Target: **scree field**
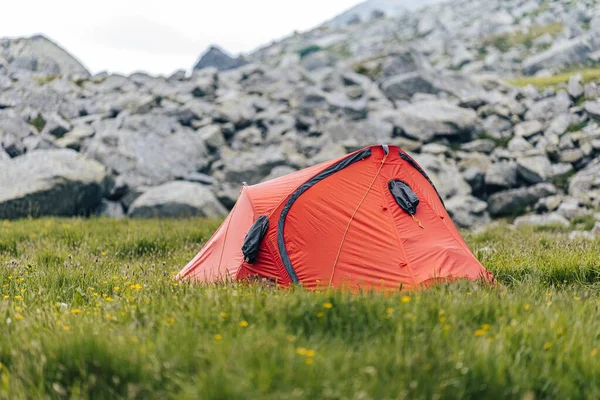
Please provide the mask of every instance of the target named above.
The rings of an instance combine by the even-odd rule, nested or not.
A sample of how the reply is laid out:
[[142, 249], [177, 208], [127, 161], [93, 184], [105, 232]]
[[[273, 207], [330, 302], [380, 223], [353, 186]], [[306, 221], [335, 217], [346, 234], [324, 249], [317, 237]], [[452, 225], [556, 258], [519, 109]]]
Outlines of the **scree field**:
[[474, 283], [456, 283], [418, 292], [352, 294], [339, 291], [308, 292], [298, 288], [283, 290], [254, 285], [201, 286], [176, 283], [173, 275], [194, 255], [218, 225], [219, 221], [133, 221], [44, 219], [0, 222], [0, 397], [13, 399], [34, 398], [314, 399], [557, 398], [600, 398], [600, 241], [569, 241], [564, 230], [515, 230], [503, 225], [480, 234], [465, 234], [468, 243], [485, 266], [495, 274], [503, 286], [491, 288]]

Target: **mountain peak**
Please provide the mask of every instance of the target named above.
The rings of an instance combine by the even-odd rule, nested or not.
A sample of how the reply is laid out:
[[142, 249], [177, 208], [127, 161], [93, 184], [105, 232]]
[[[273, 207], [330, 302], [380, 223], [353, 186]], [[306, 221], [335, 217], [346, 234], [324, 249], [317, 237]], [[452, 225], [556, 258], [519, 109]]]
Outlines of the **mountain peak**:
[[235, 58], [231, 56], [219, 46], [213, 44], [204, 52], [200, 59], [193, 68], [195, 70], [212, 67], [216, 68], [221, 71], [233, 69], [237, 68], [246, 64], [246, 61], [239, 57]]

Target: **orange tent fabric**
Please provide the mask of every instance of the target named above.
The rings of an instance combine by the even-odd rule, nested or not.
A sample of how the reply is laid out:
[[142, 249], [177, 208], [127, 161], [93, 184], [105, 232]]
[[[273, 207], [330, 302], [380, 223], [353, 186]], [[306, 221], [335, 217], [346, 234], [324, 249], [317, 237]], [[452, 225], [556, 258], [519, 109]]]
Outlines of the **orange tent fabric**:
[[[471, 252], [451, 220], [435, 188], [426, 174], [408, 154], [397, 146], [372, 146], [357, 151], [339, 159], [326, 162], [261, 184], [243, 187], [237, 203], [221, 226], [193, 260], [179, 273], [178, 278], [202, 282], [264, 278], [284, 286], [298, 283], [307, 288], [340, 287], [371, 289], [392, 289], [421, 287], [440, 281], [463, 279], [492, 281], [492, 277]], [[249, 260], [242, 251], [246, 236], [259, 217], [268, 227], [263, 227], [264, 236], [257, 238], [257, 254], [254, 260]], [[419, 199], [413, 216], [399, 205], [405, 194], [414, 201], [411, 192]], [[389, 188], [392, 181], [401, 182], [400, 187], [406, 188], [398, 201]]]

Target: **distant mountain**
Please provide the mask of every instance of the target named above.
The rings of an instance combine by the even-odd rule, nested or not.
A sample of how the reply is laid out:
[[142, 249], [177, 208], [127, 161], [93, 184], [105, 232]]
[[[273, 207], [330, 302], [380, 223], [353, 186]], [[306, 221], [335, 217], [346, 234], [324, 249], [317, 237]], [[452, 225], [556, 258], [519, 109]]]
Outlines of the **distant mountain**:
[[396, 16], [408, 10], [413, 10], [422, 6], [438, 2], [441, 0], [368, 0], [355, 6], [335, 17], [325, 25], [334, 26], [343, 26], [353, 21], [365, 21], [371, 19], [374, 12], [382, 12], [387, 16]]
[[28, 70], [32, 72], [36, 72], [49, 75], [61, 75], [59, 74], [89, 76], [89, 71], [76, 58], [61, 47], [43, 35], [37, 35], [27, 38], [0, 38], [0, 66], [4, 65], [10, 69]]
[[216, 68], [220, 71], [223, 71], [237, 68], [246, 64], [244, 60], [240, 58], [233, 58], [223, 50], [217, 46], [213, 45], [204, 53], [196, 64], [193, 69], [198, 70], [205, 68], [212, 67]]

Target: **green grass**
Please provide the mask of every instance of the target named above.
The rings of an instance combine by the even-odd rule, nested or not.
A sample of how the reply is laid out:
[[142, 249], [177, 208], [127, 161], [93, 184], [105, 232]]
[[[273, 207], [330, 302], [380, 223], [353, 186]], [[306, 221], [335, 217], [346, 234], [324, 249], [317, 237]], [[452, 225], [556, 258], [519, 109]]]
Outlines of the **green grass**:
[[508, 81], [508, 83], [515, 86], [524, 87], [530, 84], [538, 88], [543, 89], [549, 87], [554, 87], [562, 83], [567, 83], [571, 77], [577, 74], [581, 74], [584, 83], [600, 80], [600, 67], [595, 67], [593, 68], [575, 69], [570, 71], [549, 76], [529, 76], [516, 78]]
[[538, 25], [531, 26], [527, 31], [521, 30], [489, 36], [482, 41], [486, 45], [490, 45], [495, 47], [500, 51], [505, 52], [516, 46], [522, 45], [527, 48], [531, 48], [535, 39], [547, 33], [553, 35], [560, 33], [565, 28], [561, 23], [555, 23], [542, 26]]
[[219, 221], [134, 221], [41, 219], [0, 223], [0, 397], [14, 399], [60, 398], [285, 399], [319, 399], [594, 398], [600, 397], [600, 242], [570, 241], [563, 230], [513, 230], [506, 226], [465, 236], [477, 256], [497, 277], [502, 287], [488, 287], [475, 283], [459, 282], [420, 292], [380, 294], [372, 293], [353, 294], [339, 291], [308, 292], [298, 288], [283, 290], [254, 285], [192, 286], [175, 282], [173, 277], [217, 227]]

